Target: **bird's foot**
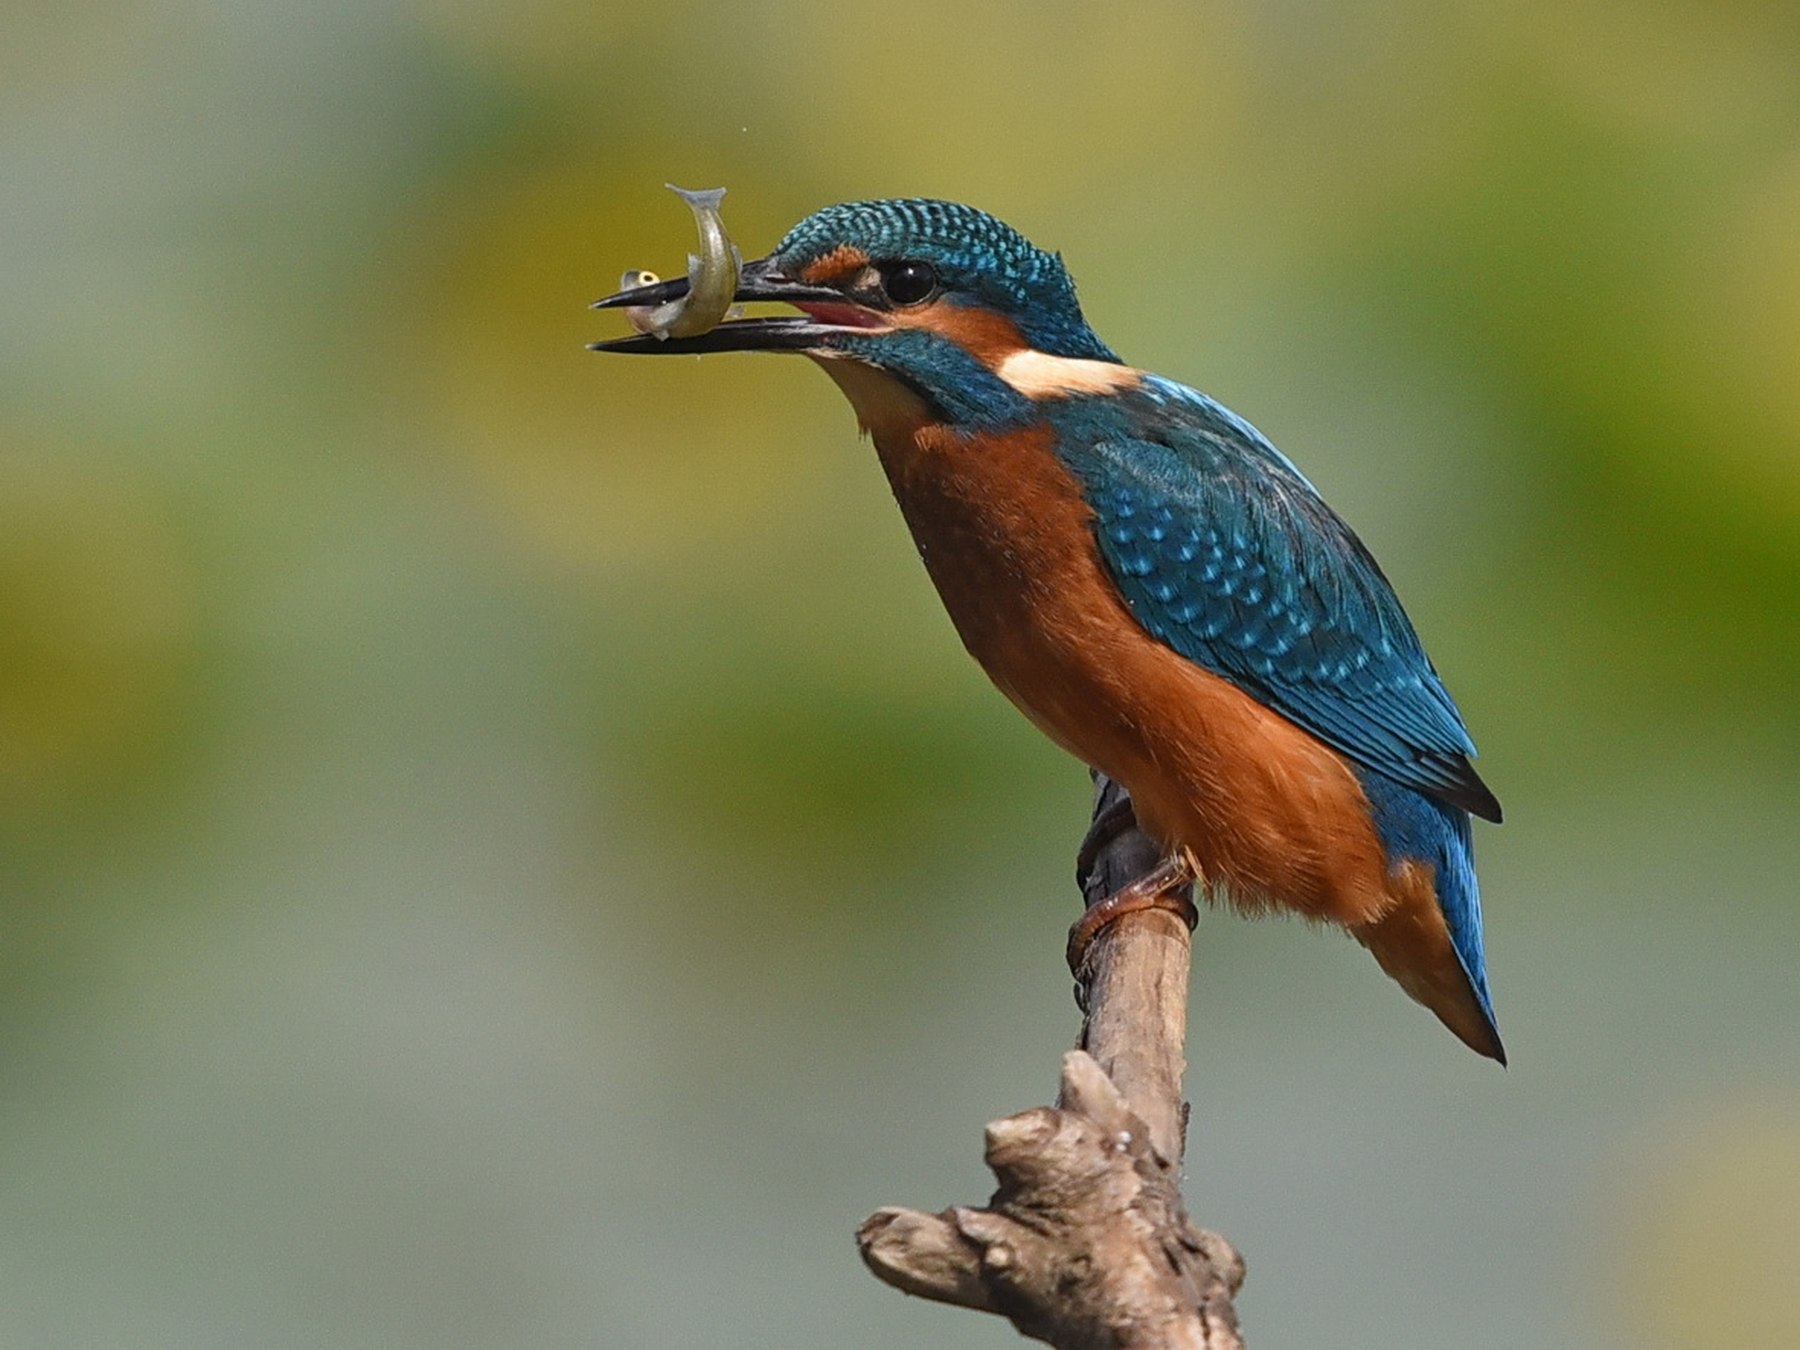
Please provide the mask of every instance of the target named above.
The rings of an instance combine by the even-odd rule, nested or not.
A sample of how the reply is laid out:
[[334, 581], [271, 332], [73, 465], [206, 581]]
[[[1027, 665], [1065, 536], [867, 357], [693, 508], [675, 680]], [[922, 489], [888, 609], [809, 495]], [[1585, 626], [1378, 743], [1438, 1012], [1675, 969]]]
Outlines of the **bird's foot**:
[[1070, 929], [1067, 950], [1068, 967], [1080, 982], [1091, 945], [1103, 929], [1125, 914], [1148, 909], [1162, 909], [1174, 914], [1191, 930], [1197, 926], [1199, 916], [1188, 890], [1202, 877], [1199, 864], [1190, 851], [1182, 847], [1165, 857], [1155, 868], [1113, 893], [1091, 904]]

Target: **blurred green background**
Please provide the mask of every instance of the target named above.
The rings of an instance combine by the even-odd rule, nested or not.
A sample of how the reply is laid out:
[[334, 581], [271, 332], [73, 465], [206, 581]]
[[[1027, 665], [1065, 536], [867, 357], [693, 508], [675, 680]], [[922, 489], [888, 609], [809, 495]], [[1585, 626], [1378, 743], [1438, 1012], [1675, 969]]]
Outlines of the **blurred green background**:
[[995, 1346], [1017, 1343], [1005, 1324], [902, 1299], [861, 1272], [849, 1234], [878, 1204], [976, 1201], [982, 1123], [1046, 1099], [1077, 1022], [1060, 959], [1087, 777], [1013, 713], [960, 651], [840, 395], [801, 360], [603, 360], [581, 346], [622, 326], [584, 308], [629, 265], [679, 272], [692, 221], [661, 184], [728, 185], [727, 220], [751, 257], [816, 206], [861, 196], [946, 195], [991, 209], [1070, 261], [1094, 326], [1130, 360], [1201, 386], [1253, 419], [1301, 464], [1383, 559], [1466, 711], [1509, 822], [1479, 834], [1496, 996], [1514, 1068], [1478, 1062], [1338, 935], [1209, 918], [1196, 949], [1190, 1201], [1250, 1259], [1241, 1309], [1254, 1347], [1800, 1347], [1800, 637], [1800, 14], [1792, 5], [1573, 2], [906, 6], [326, 0], [311, 4], [14, 0], [0, 26], [0, 1344], [8, 1347]]

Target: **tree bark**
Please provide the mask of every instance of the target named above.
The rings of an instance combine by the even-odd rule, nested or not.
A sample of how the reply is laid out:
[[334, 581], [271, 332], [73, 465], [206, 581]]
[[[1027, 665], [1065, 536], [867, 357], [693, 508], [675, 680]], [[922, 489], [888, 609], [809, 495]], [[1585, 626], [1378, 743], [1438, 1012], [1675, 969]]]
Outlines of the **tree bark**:
[[[1057, 1107], [1037, 1107], [987, 1126], [985, 1158], [999, 1185], [986, 1208], [954, 1207], [935, 1214], [885, 1207], [862, 1224], [856, 1237], [864, 1261], [878, 1277], [907, 1293], [1007, 1316], [1021, 1333], [1064, 1350], [1243, 1350], [1232, 1300], [1243, 1279], [1244, 1263], [1228, 1242], [1189, 1223], [1179, 1190], [1187, 1110], [1182, 1094], [1190, 941], [1186, 925], [1170, 912], [1152, 909], [1123, 914], [1094, 937], [1075, 994], [1086, 1015], [1078, 1047], [1064, 1056]], [[1147, 873], [1159, 862], [1157, 847], [1138, 830], [1123, 788], [1097, 774], [1093, 823], [1078, 859], [1078, 879], [1090, 904]]]

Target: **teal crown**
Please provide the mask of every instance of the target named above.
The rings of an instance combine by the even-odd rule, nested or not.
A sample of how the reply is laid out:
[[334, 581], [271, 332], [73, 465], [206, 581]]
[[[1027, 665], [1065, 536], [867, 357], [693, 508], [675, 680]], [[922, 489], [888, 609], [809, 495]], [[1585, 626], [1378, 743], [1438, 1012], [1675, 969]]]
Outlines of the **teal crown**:
[[875, 261], [922, 260], [936, 268], [947, 302], [989, 308], [1011, 319], [1034, 348], [1060, 356], [1117, 361], [1117, 356], [1093, 333], [1082, 314], [1073, 282], [1058, 255], [1038, 248], [1018, 232], [991, 215], [959, 203], [930, 199], [892, 199], [846, 203], [825, 208], [798, 223], [777, 246], [773, 256], [778, 266], [790, 274], [841, 246], [855, 247]]

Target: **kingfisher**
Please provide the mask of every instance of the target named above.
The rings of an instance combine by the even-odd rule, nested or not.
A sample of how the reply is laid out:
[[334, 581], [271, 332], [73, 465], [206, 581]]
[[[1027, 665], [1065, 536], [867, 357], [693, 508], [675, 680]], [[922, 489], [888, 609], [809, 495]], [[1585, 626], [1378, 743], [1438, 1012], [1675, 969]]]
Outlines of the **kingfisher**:
[[[1476, 1052], [1505, 1064], [1485, 968], [1470, 815], [1499, 823], [1501, 806], [1470, 763], [1476, 751], [1460, 714], [1377, 561], [1290, 460], [1248, 422], [1198, 390], [1127, 364], [1088, 326], [1064, 262], [986, 212], [947, 200], [887, 199], [826, 206], [794, 226], [767, 257], [742, 265], [736, 302], [786, 302], [798, 316], [735, 318], [696, 336], [638, 335], [592, 344], [594, 351], [665, 355], [743, 351], [802, 353], [840, 387], [874, 446], [922, 560], [964, 645], [1001, 692], [1057, 745], [1126, 787], [1138, 825], [1165, 855], [1152, 873], [1092, 907], [1072, 934], [1072, 957], [1117, 914], [1157, 903], [1187, 914], [1187, 886], [1247, 913], [1281, 910], [1344, 927], [1398, 984]], [[658, 306], [681, 299], [690, 282], [679, 278], [607, 296], [595, 308]]]

